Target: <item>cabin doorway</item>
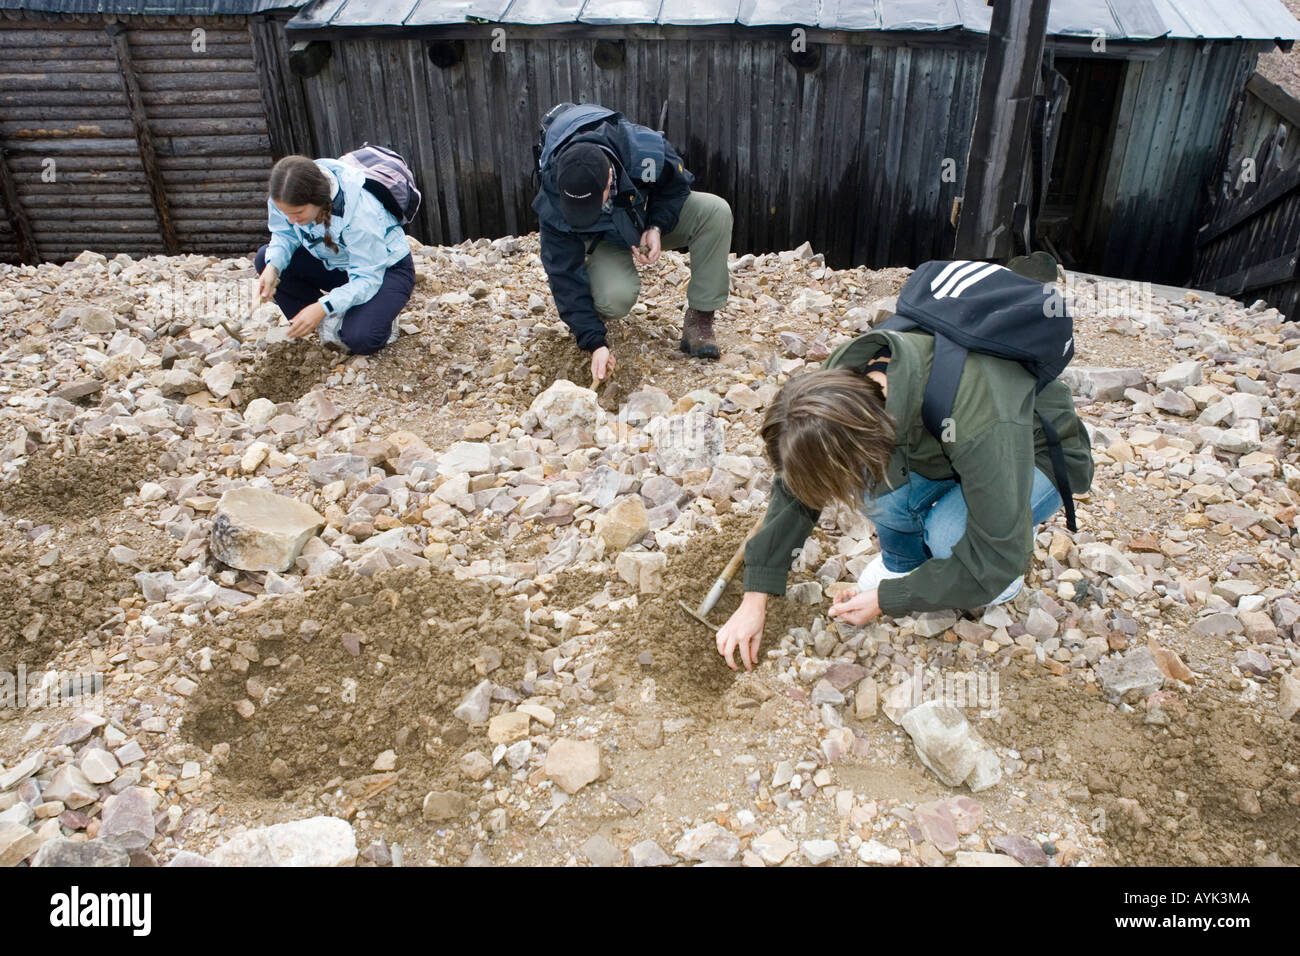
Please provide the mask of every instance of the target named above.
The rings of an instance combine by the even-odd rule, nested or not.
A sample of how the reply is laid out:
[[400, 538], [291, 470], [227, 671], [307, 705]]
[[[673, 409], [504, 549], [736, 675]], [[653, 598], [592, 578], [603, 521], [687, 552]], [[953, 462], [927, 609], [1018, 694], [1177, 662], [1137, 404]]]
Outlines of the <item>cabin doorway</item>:
[[1047, 189], [1038, 218], [1038, 241], [1069, 269], [1098, 272], [1105, 243], [1104, 224], [1101, 220], [1101, 194], [1105, 183], [1126, 63], [1115, 59], [1057, 57], [1053, 66], [1068, 84], [1068, 93], [1063, 111]]

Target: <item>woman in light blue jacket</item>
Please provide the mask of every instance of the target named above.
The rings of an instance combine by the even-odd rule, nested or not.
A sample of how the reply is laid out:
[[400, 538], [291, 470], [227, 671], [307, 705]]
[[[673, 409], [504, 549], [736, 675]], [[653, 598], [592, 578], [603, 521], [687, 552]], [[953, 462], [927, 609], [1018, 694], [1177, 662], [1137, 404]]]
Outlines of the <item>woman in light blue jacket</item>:
[[258, 294], [263, 301], [272, 297], [290, 321], [289, 338], [301, 338], [319, 326], [321, 339], [359, 354], [372, 354], [397, 338], [397, 317], [411, 296], [415, 279], [413, 262], [406, 236], [397, 219], [364, 187], [364, 171], [341, 161], [293, 155], [279, 160], [272, 169], [269, 187], [268, 210], [271, 241], [258, 250], [255, 261], [259, 277]]

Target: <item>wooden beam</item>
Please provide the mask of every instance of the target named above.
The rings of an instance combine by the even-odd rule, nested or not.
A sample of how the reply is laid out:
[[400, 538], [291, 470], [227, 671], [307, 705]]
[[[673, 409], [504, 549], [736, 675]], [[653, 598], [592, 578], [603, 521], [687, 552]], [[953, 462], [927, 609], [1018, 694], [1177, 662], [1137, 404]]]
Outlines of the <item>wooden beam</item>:
[[993, 9], [986, 60], [980, 86], [978, 107], [967, 159], [964, 192], [953, 257], [964, 259], [1005, 259], [1014, 254], [1013, 236], [1015, 211], [1022, 189], [1022, 177], [1027, 167], [1027, 149], [1034, 94], [1044, 46], [1050, 0], [997, 0]]
[[1231, 275], [1216, 279], [1208, 283], [1208, 289], [1217, 293], [1237, 297], [1243, 293], [1283, 283], [1295, 277], [1298, 263], [1300, 259], [1300, 251], [1292, 251], [1269, 261], [1248, 267]]
[[1293, 126], [1300, 127], [1300, 101], [1275, 84], [1258, 73], [1254, 73], [1247, 82], [1246, 89]]
[[30, 220], [17, 192], [16, 183], [4, 155], [7, 151], [0, 147], [0, 192], [8, 218], [12, 221], [20, 255], [24, 263], [36, 265], [42, 261], [35, 239]]
[[125, 25], [118, 21], [105, 25], [105, 31], [112, 43], [123, 85], [142, 164], [166, 249], [169, 254], [178, 254], [181, 250], [172, 219], [164, 182], [157, 161], [157, 157], [138, 81], [133, 66]]
[[1203, 246], [1245, 221], [1255, 216], [1264, 209], [1289, 195], [1300, 187], [1300, 162], [1292, 167], [1269, 177], [1267, 181], [1259, 181], [1256, 191], [1246, 198], [1229, 206], [1217, 220], [1201, 228], [1197, 238], [1197, 246]]

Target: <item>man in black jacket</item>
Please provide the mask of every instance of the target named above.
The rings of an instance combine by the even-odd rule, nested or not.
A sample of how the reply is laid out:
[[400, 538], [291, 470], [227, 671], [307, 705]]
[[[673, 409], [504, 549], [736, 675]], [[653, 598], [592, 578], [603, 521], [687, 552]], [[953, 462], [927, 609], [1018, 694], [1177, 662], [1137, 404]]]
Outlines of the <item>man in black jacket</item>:
[[625, 316], [635, 303], [641, 286], [637, 266], [656, 264], [662, 249], [689, 248], [691, 271], [680, 348], [689, 355], [712, 359], [720, 357], [712, 326], [714, 312], [726, 304], [729, 281], [727, 263], [733, 215], [725, 199], [690, 189], [694, 178], [670, 143], [662, 135], [597, 104], [562, 104], [553, 108], [544, 120], [538, 158], [541, 187], [533, 205], [539, 216], [542, 261], [561, 317], [573, 332], [579, 347], [592, 353], [592, 377], [602, 381], [616, 364], [606, 341], [605, 320]]

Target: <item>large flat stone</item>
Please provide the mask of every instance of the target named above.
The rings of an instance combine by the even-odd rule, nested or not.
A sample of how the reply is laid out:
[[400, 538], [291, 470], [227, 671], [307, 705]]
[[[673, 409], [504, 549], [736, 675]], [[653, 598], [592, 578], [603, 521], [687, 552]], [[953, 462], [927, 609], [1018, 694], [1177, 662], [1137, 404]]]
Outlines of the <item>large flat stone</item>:
[[299, 501], [258, 488], [244, 487], [226, 492], [221, 498], [212, 527], [210, 545], [214, 557], [232, 567], [250, 571], [286, 571], [291, 568], [306, 542], [321, 530], [326, 520], [315, 509]]

